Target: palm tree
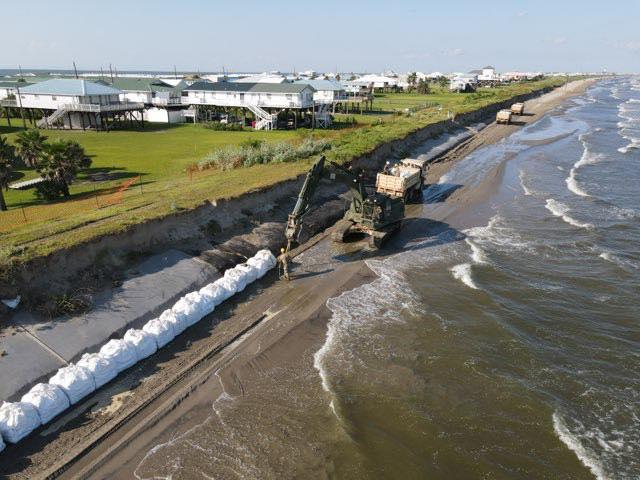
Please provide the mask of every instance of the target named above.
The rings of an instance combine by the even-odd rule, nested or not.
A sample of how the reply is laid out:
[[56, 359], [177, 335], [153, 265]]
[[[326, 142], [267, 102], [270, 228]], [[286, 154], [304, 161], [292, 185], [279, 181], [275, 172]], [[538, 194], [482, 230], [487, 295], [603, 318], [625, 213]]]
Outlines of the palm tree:
[[15, 142], [17, 146], [17, 154], [22, 160], [26, 166], [34, 168], [37, 167], [37, 163], [45, 147], [46, 136], [42, 135], [37, 129], [30, 129], [22, 132], [18, 134]]
[[6, 138], [0, 136], [0, 211], [6, 211], [7, 207], [2, 189], [3, 188], [8, 189], [9, 182], [15, 160], [15, 150], [13, 146], [7, 143]]
[[58, 186], [65, 197], [70, 197], [69, 186], [75, 178], [79, 170], [91, 166], [91, 160], [86, 154], [82, 146], [77, 142], [70, 140], [60, 140], [50, 144], [46, 145], [39, 160], [37, 169], [41, 176], [49, 182]]

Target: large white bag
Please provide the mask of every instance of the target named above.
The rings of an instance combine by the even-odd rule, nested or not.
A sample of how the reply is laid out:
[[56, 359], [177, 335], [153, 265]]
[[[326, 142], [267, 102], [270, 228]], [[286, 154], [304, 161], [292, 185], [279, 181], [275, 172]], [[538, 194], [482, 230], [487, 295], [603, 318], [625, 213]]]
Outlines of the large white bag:
[[207, 299], [203, 298], [199, 291], [194, 291], [185, 295], [184, 298], [192, 304], [195, 311], [195, 315], [196, 319], [192, 324], [196, 323], [204, 317], [209, 307], [209, 303]]
[[173, 313], [172, 309], [167, 309], [160, 315], [159, 319], [164, 322], [168, 323], [172, 328], [174, 332], [174, 336], [176, 336], [183, 332], [187, 327], [187, 325], [182, 315], [177, 316]]
[[252, 257], [247, 261], [247, 265], [251, 265], [253, 267], [257, 270], [257, 278], [261, 278], [267, 273], [270, 268], [270, 265], [267, 259]]
[[0, 433], [6, 442], [16, 443], [37, 428], [41, 423], [39, 415], [35, 407], [29, 403], [19, 402], [12, 403], [4, 402], [0, 408]]
[[246, 263], [244, 264], [240, 264], [235, 267], [236, 269], [245, 273], [247, 280], [247, 284], [254, 282], [258, 277], [259, 271], [254, 267]]
[[235, 279], [228, 277], [222, 277], [214, 282], [214, 285], [218, 287], [222, 290], [222, 301], [225, 301], [236, 293], [238, 287], [238, 283]]
[[130, 343], [122, 339], [112, 339], [100, 348], [100, 355], [108, 361], [112, 362], [116, 369], [120, 372], [134, 365], [137, 361], [137, 357], [135, 347]]
[[219, 304], [226, 298], [227, 291], [215, 283], [210, 283], [204, 287], [199, 290], [199, 292], [204, 301], [206, 302], [207, 308], [205, 315], [212, 313]]
[[58, 386], [44, 383], [39, 383], [31, 388], [29, 392], [22, 396], [21, 402], [31, 404], [37, 410], [42, 424], [45, 424], [68, 408], [70, 403], [66, 395]]
[[238, 270], [236, 266], [234, 268], [226, 270], [224, 277], [233, 279], [237, 282], [236, 293], [238, 293], [244, 290], [246, 286], [247, 282], [247, 277], [246, 273], [241, 270]]
[[159, 318], [148, 321], [143, 327], [143, 331], [154, 337], [157, 347], [158, 348], [162, 348], [175, 337], [172, 324]]
[[138, 361], [143, 359], [151, 355], [157, 351], [157, 345], [153, 336], [141, 330], [135, 329], [128, 329], [123, 338], [123, 339], [133, 345], [135, 349]]
[[254, 258], [259, 258], [263, 259], [267, 261], [271, 268], [275, 267], [277, 264], [277, 260], [275, 256], [269, 250], [265, 249], [258, 251], [254, 256]]
[[179, 299], [172, 308], [172, 311], [178, 320], [183, 323], [188, 327], [196, 323], [202, 318], [200, 302], [200, 295], [196, 292], [191, 292], [197, 294], [197, 297], [189, 294]]
[[119, 373], [114, 360], [107, 358], [99, 353], [85, 353], [76, 364], [78, 366], [87, 369], [93, 376], [96, 390], [116, 377]]
[[95, 390], [95, 383], [92, 375], [86, 368], [72, 364], [61, 368], [49, 379], [49, 383], [60, 387], [67, 396], [71, 404], [75, 404], [87, 395]]

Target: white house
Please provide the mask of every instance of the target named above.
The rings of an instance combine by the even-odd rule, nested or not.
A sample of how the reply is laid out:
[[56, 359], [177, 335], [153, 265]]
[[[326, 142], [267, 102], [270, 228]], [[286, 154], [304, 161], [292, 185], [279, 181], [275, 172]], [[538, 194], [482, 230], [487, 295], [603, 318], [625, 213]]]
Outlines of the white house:
[[309, 84], [287, 83], [278, 84], [270, 83], [256, 83], [226, 82], [208, 83], [198, 82], [185, 88], [182, 93], [182, 100], [184, 104], [195, 105], [207, 105], [237, 107], [257, 106], [263, 108], [286, 108], [301, 109], [313, 107], [313, 98], [314, 90]]
[[478, 77], [478, 81], [483, 82], [495, 82], [500, 80], [500, 76], [496, 72], [494, 66], [485, 66], [482, 70]]
[[5, 99], [10, 96], [14, 96], [17, 94], [17, 90], [31, 85], [31, 83], [24, 82], [8, 81], [0, 81], [0, 100]]
[[478, 83], [478, 75], [474, 73], [470, 73], [468, 74], [456, 74], [455, 77], [451, 79], [449, 87], [451, 91], [463, 92], [474, 91]]
[[144, 104], [145, 108], [143, 114], [143, 119], [150, 122], [159, 123], [184, 123], [183, 111], [185, 108], [182, 103], [181, 92], [186, 86], [183, 81], [173, 86], [159, 79], [153, 78], [119, 78], [114, 79], [112, 86], [121, 90], [120, 99], [126, 102], [140, 102]]
[[[313, 109], [314, 105], [313, 95], [315, 91], [309, 84], [281, 83], [258, 83], [224, 82], [210, 83], [198, 82], [185, 88], [182, 92], [183, 103], [193, 106], [194, 118], [197, 118], [197, 110], [199, 105], [206, 105], [222, 107], [236, 107], [250, 110], [256, 117], [255, 129], [263, 128], [268, 129], [276, 128], [277, 124], [278, 113], [285, 109], [300, 110]], [[298, 114], [294, 114], [294, 126], [297, 122]]]
[[31, 115], [35, 110], [44, 111], [45, 115], [38, 124], [39, 127], [46, 127], [61, 126], [65, 128], [107, 128], [108, 120], [132, 111], [143, 110], [144, 103], [122, 101], [120, 96], [123, 92], [111, 86], [82, 79], [51, 79], [22, 88], [17, 103], [24, 109], [28, 109]]
[[315, 91], [313, 94], [313, 100], [317, 103], [326, 103], [330, 104], [337, 101], [345, 100], [347, 96], [347, 93], [344, 86], [339, 82], [335, 80], [326, 80], [317, 79], [313, 80], [298, 80], [293, 83], [310, 85]]
[[362, 85], [370, 87], [376, 89], [399, 88], [399, 79], [395, 77], [380, 75], [371, 74], [367, 74], [360, 77], [348, 83], [355, 85]]

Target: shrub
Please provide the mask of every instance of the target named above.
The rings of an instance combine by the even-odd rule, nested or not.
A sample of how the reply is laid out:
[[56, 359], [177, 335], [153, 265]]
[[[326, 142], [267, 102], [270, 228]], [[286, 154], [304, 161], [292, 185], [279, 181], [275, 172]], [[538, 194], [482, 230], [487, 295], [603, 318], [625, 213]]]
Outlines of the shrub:
[[203, 127], [217, 131], [243, 131], [243, 126], [239, 124], [235, 123], [224, 123], [214, 121], [210, 122], [206, 122]]
[[307, 158], [330, 148], [330, 143], [326, 140], [315, 140], [311, 137], [307, 137], [297, 146], [285, 142], [269, 143], [258, 140], [249, 140], [236, 147], [230, 146], [211, 152], [197, 164], [200, 170], [215, 168], [222, 170], [228, 170], [241, 167], [248, 167], [258, 164], [291, 162], [300, 159]]

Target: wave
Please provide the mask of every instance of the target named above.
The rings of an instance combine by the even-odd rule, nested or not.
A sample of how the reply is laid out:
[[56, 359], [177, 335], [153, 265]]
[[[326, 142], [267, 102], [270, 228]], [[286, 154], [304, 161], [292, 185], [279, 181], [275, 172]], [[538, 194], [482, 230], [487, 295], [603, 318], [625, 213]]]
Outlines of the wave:
[[622, 120], [617, 124], [620, 136], [629, 142], [626, 146], [618, 148], [618, 152], [625, 154], [631, 151], [631, 150], [640, 149], [640, 110], [636, 107], [630, 107], [635, 104], [640, 104], [640, 100], [636, 99], [631, 99], [618, 105], [618, 117]]
[[553, 199], [547, 199], [545, 206], [553, 215], [560, 218], [567, 223], [573, 226], [580, 228], [589, 229], [593, 229], [595, 225], [588, 223], [584, 223], [577, 220], [571, 217], [567, 214], [570, 210], [568, 206], [564, 204]]
[[557, 411], [555, 411], [552, 416], [553, 426], [557, 436], [568, 448], [574, 452], [583, 465], [587, 467], [598, 480], [608, 480], [610, 477], [605, 473], [604, 468], [595, 454], [581, 443], [578, 437], [571, 432]]
[[520, 184], [522, 188], [525, 195], [530, 196], [533, 194], [531, 190], [529, 190], [525, 184], [524, 179], [524, 171], [522, 170], [520, 170], [519, 174], [519, 178]]
[[613, 252], [605, 251], [599, 254], [599, 257], [607, 261], [616, 265], [624, 270], [628, 271], [629, 267], [636, 270], [640, 268], [638, 265], [631, 261], [624, 259], [619, 256], [612, 253]]
[[579, 186], [576, 179], [576, 169], [575, 167], [570, 170], [570, 174], [565, 180], [568, 189], [575, 194], [581, 196], [586, 197], [591, 196]]
[[477, 290], [479, 289], [472, 279], [471, 272], [471, 263], [464, 263], [453, 266], [450, 270], [452, 274], [455, 279], [459, 280], [466, 285], [471, 288]]

